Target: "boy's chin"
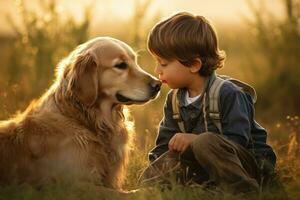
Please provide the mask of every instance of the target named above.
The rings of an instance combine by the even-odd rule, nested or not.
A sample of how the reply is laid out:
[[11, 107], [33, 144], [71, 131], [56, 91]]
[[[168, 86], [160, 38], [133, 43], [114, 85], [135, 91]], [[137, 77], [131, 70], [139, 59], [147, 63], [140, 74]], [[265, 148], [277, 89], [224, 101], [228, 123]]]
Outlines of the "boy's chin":
[[174, 86], [166, 84], [168, 88], [169, 87], [171, 89], [180, 89], [182, 87]]
[[176, 87], [168, 85], [167, 83], [166, 86], [171, 89], [178, 89]]
[[180, 89], [181, 87], [175, 85], [171, 85], [167, 83], [163, 84], [163, 86], [166, 86], [170, 89]]

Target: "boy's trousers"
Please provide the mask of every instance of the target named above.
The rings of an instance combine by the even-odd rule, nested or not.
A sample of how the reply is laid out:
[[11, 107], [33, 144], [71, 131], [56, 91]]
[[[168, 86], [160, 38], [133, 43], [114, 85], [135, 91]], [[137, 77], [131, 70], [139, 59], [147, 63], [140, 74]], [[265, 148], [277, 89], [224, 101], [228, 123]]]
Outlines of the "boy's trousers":
[[148, 184], [167, 183], [173, 180], [172, 177], [184, 184], [195, 182], [201, 184], [207, 181], [215, 183], [218, 186], [222, 188], [232, 190], [233, 193], [259, 191], [260, 175], [260, 170], [253, 155], [250, 153], [243, 147], [230, 141], [221, 135], [208, 132], [199, 135], [192, 143], [189, 149], [182, 154], [168, 151], [162, 155], [153, 162], [145, 169], [140, 178], [140, 184]]

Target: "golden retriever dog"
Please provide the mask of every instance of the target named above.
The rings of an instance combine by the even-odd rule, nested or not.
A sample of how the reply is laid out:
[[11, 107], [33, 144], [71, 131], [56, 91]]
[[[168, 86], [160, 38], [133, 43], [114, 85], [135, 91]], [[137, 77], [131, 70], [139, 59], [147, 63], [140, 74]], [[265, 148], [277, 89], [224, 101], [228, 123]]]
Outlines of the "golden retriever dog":
[[57, 68], [56, 80], [47, 92], [38, 100], [34, 102], [21, 114], [9, 120], [0, 122], [0, 183], [4, 184], [12, 182], [21, 183], [25, 182], [34, 185], [38, 185], [62, 178], [71, 178], [80, 181], [88, 181], [105, 187], [118, 189], [121, 185], [127, 158], [128, 142], [129, 137], [126, 128], [126, 121], [123, 111], [124, 105], [141, 104], [155, 98], [160, 90], [161, 82], [141, 69], [137, 63], [137, 57], [133, 50], [124, 42], [108, 37], [98, 37], [78, 46], [68, 57], [61, 61]]

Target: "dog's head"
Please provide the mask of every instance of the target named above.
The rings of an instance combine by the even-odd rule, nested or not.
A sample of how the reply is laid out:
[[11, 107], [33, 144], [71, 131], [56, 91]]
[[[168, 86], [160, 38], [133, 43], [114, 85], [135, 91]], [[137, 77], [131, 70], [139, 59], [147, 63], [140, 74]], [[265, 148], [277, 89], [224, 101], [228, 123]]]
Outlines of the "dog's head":
[[65, 62], [70, 62], [63, 64], [66, 66], [63, 70], [63, 78], [68, 80], [67, 90], [73, 94], [86, 106], [92, 106], [102, 97], [108, 98], [115, 104], [135, 104], [144, 103], [156, 97], [160, 89], [161, 83], [159, 80], [142, 70], [137, 63], [137, 57], [133, 50], [125, 43], [116, 39], [105, 37], [100, 37], [82, 44], [73, 51]]

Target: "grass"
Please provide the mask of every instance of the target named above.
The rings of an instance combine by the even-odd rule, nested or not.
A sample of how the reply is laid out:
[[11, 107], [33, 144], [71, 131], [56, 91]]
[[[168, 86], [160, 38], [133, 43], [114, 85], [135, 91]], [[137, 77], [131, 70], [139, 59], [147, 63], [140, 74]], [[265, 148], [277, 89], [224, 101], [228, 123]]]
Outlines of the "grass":
[[[151, 145], [147, 148], [135, 146], [131, 149], [130, 158], [125, 181], [123, 187], [123, 191], [132, 191], [128, 194], [121, 194], [113, 191], [100, 189], [92, 185], [87, 184], [62, 181], [50, 184], [43, 188], [38, 189], [26, 184], [19, 185], [15, 184], [3, 186], [0, 187], [0, 200], [4, 200], [8, 199], [13, 200], [18, 200], [22, 199], [26, 200], [43, 199], [47, 200], [58, 199], [62, 200], [85, 199], [93, 200], [94, 199], [125, 199], [142, 200], [147, 199], [164, 200], [168, 199], [177, 200], [191, 200], [195, 199], [204, 200], [218, 200], [253, 199], [270, 200], [285, 199], [298, 200], [300, 197], [300, 166], [299, 153], [300, 145], [298, 144], [294, 134], [299, 134], [299, 132], [292, 132], [299, 129], [300, 120], [296, 117], [289, 117], [280, 125], [276, 124], [271, 133], [275, 136], [279, 134], [291, 135], [287, 138], [288, 143], [281, 143], [277, 140], [273, 140], [272, 143], [278, 155], [277, 167], [278, 181], [281, 183], [285, 193], [279, 187], [267, 188], [257, 196], [233, 195], [227, 192], [222, 192], [217, 189], [204, 189], [198, 186], [185, 186], [174, 184], [168, 188], [157, 185], [152, 187], [139, 187], [137, 183], [139, 175], [148, 164], [147, 157], [147, 153]], [[137, 135], [135, 139], [139, 140]]]

